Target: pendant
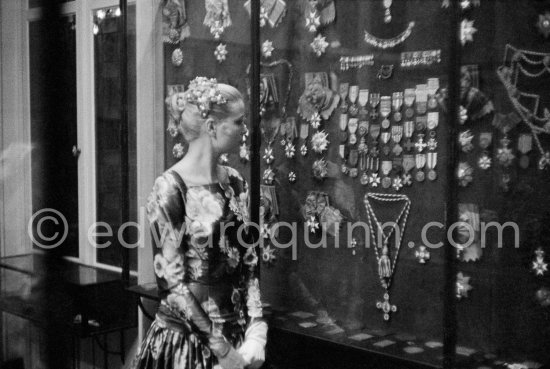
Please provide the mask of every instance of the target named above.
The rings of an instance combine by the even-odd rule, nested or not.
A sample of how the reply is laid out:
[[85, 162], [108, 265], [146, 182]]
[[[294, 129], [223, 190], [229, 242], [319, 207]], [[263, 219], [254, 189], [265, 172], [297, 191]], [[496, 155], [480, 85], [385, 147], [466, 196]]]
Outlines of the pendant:
[[390, 64], [391, 65], [382, 65], [379, 70], [377, 76], [377, 78], [381, 80], [385, 80], [391, 78], [393, 73], [394, 66]]
[[425, 264], [430, 258], [430, 253], [426, 248], [426, 247], [422, 245], [422, 246], [419, 247], [417, 251], [415, 251], [415, 256], [420, 264]]
[[274, 50], [273, 44], [272, 41], [268, 40], [266, 40], [262, 45], [261, 49], [263, 57], [265, 58], [269, 58], [271, 57]]
[[538, 276], [544, 276], [545, 273], [548, 272], [548, 264], [545, 262], [544, 257], [545, 253], [540, 247], [535, 251], [536, 257], [535, 261], [532, 262], [532, 269], [536, 274]]
[[325, 51], [329, 44], [326, 42], [326, 38], [323, 36], [319, 34], [314, 39], [311, 43], [310, 45], [313, 51], [316, 55], [318, 57], [319, 57], [325, 53]]
[[306, 22], [305, 26], [307, 30], [311, 33], [315, 33], [320, 25], [320, 17], [317, 13], [316, 11], [311, 11], [306, 17]]
[[423, 139], [424, 135], [422, 134], [418, 134], [418, 139], [416, 143], [414, 145], [418, 152], [423, 152], [426, 147], [428, 146], [427, 143], [425, 143]]
[[384, 300], [382, 301], [378, 301], [376, 304], [377, 309], [381, 310], [384, 314], [383, 316], [385, 321], [389, 321], [390, 317], [390, 313], [396, 312], [398, 310], [397, 309], [396, 305], [392, 305], [389, 300], [390, 298], [388, 291], [384, 295]]
[[268, 169], [265, 169], [263, 176], [264, 183], [267, 185], [272, 185], [274, 180], [275, 174], [271, 168], [266, 168]]
[[474, 26], [474, 21], [470, 21], [467, 19], [463, 19], [460, 25], [460, 39], [463, 46], [468, 42], [473, 42], [473, 36], [477, 31], [477, 30]]
[[172, 59], [172, 64], [177, 67], [181, 66], [183, 62], [183, 53], [181, 49], [182, 48], [177, 48], [173, 51], [171, 61]]
[[292, 171], [288, 173], [288, 179], [289, 183], [295, 183], [296, 181], [296, 173]]
[[538, 18], [537, 27], [540, 34], [544, 36], [545, 40], [546, 39], [550, 36], [550, 13], [546, 11], [544, 15], [540, 14], [539, 14]]
[[306, 156], [308, 151], [307, 146], [305, 143], [300, 147], [300, 152], [302, 156]]
[[221, 63], [226, 60], [226, 57], [228, 53], [227, 48], [225, 44], [220, 43], [216, 48], [214, 52], [214, 54], [218, 62]]
[[383, 4], [385, 9], [384, 20], [385, 23], [390, 23], [392, 19], [391, 12], [391, 10], [390, 9], [392, 4], [392, 0], [383, 0]]
[[263, 158], [266, 163], [268, 165], [272, 163], [274, 159], [273, 153], [273, 149], [269, 146], [265, 148]]
[[461, 272], [460, 271], [457, 275], [456, 286], [456, 295], [457, 299], [467, 298], [468, 297], [468, 293], [471, 289], [472, 291], [472, 286], [469, 284], [471, 277], [465, 275]]
[[472, 143], [474, 136], [470, 130], [469, 130], [464, 131], [459, 133], [459, 138], [458, 138], [461, 149], [464, 153], [467, 153], [473, 150], [473, 143]]
[[286, 157], [290, 159], [294, 157], [295, 155], [295, 145], [290, 142], [288, 142], [285, 146], [285, 153]]
[[311, 233], [315, 233], [318, 228], [319, 230], [319, 224], [315, 216], [312, 215], [308, 220], [307, 219], [306, 225]]

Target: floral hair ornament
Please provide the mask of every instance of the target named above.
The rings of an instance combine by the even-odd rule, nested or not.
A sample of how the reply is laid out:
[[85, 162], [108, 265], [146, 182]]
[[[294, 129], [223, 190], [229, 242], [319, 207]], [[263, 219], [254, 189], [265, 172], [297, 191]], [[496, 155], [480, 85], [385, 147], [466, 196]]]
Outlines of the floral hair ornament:
[[197, 77], [189, 83], [189, 87], [186, 93], [186, 98], [187, 102], [196, 105], [203, 119], [207, 118], [212, 108], [212, 104], [223, 105], [227, 103], [226, 99], [222, 95], [219, 89], [217, 80], [213, 78]]
[[320, 115], [322, 119], [328, 119], [340, 101], [340, 96], [332, 91], [329, 87], [328, 78], [327, 74], [324, 72], [320, 72], [316, 73], [305, 73], [305, 89], [299, 100], [298, 112], [302, 118], [310, 122], [316, 117], [316, 113]]

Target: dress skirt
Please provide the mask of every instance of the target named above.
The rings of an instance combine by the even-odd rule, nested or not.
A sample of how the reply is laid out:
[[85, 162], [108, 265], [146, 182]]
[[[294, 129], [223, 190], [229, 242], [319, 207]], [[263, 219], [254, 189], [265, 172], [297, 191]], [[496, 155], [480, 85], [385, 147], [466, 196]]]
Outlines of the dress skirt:
[[196, 333], [192, 332], [190, 325], [186, 322], [174, 317], [170, 315], [165, 307], [161, 305], [158, 312], [145, 337], [131, 367], [133, 369], [211, 369], [217, 364], [217, 360], [208, 347], [203, 342]]

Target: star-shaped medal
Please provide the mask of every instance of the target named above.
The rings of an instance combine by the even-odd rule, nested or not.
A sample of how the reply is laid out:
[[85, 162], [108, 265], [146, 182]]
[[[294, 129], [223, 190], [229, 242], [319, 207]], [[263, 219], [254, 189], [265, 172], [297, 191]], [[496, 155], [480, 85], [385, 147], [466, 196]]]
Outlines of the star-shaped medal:
[[319, 34], [314, 39], [311, 43], [310, 45], [314, 53], [319, 57], [323, 54], [324, 54], [326, 49], [329, 45], [325, 37]]
[[461, 23], [461, 28], [460, 37], [462, 45], [464, 45], [468, 42], [473, 42], [473, 36], [477, 31], [477, 29], [473, 26], [474, 22], [475, 21], [469, 21], [468, 19], [464, 19]]
[[317, 12], [314, 11], [309, 13], [306, 17], [306, 29], [311, 33], [315, 33], [320, 25], [320, 16], [317, 15]]
[[380, 184], [380, 180], [381, 182], [379, 175], [378, 177], [378, 173], [371, 173], [370, 177], [369, 178], [369, 183], [371, 187], [378, 187]]
[[461, 272], [460, 271], [457, 275], [456, 286], [456, 296], [459, 300], [460, 299], [468, 297], [468, 292], [474, 288], [469, 284], [471, 277], [465, 275]]

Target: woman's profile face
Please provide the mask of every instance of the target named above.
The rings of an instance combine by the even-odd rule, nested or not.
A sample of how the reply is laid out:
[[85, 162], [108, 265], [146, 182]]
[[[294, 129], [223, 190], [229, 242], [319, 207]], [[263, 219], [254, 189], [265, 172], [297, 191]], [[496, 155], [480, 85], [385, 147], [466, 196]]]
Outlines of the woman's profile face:
[[236, 107], [233, 112], [225, 119], [220, 121], [218, 125], [216, 138], [218, 145], [217, 144], [220, 153], [229, 153], [238, 152], [242, 136], [246, 130], [245, 117], [245, 110], [244, 103], [242, 100], [235, 104]]

